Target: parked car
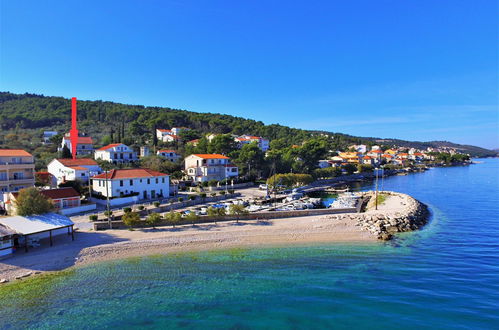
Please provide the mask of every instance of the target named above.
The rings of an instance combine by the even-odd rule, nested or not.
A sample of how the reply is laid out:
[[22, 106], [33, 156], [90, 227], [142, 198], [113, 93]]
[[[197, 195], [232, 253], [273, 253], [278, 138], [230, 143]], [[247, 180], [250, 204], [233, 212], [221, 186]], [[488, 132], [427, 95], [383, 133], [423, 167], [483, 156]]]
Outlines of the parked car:
[[259, 187], [260, 190], [267, 190], [268, 189], [268, 185], [266, 184], [260, 184]]

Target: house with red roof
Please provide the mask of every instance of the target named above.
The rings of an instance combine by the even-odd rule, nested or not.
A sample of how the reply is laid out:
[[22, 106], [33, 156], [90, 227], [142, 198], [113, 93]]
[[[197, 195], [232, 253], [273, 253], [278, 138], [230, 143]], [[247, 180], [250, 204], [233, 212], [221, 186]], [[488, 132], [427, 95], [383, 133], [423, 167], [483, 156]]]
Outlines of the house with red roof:
[[237, 177], [239, 174], [238, 167], [232, 164], [229, 157], [219, 154], [193, 154], [185, 158], [185, 173], [192, 181], [199, 182], [203, 182], [213, 180], [224, 180], [222, 179]]
[[169, 188], [170, 182], [168, 174], [143, 168], [137, 169], [118, 169], [112, 170], [106, 173], [102, 173], [91, 178], [91, 185], [94, 193], [104, 197], [115, 198], [131, 196], [136, 196], [140, 199], [153, 199], [169, 196]]
[[98, 160], [102, 160], [116, 164], [123, 163], [129, 163], [134, 162], [138, 160], [137, 153], [133, 149], [126, 145], [121, 143], [113, 143], [115, 144], [110, 144], [100, 148], [96, 150], [94, 155], [94, 159]]
[[189, 128], [183, 127], [174, 127], [171, 129], [156, 129], [156, 135], [159, 141], [166, 142], [174, 142], [178, 140], [180, 132], [185, 130], [189, 130]]
[[[55, 208], [55, 212], [65, 209], [75, 208], [81, 205], [80, 195], [74, 188], [70, 187], [64, 187], [66, 188], [50, 189], [44, 190], [40, 190], [40, 193], [46, 198], [51, 200]], [[5, 205], [8, 205], [6, 209], [10, 215], [16, 215], [16, 200], [19, 192], [14, 192], [9, 194], [9, 202]]]
[[[92, 155], [94, 151], [93, 145], [93, 141], [91, 137], [82, 135], [78, 136], [76, 152], [77, 156], [79, 156]], [[70, 151], [72, 150], [72, 146], [70, 137], [69, 133], [66, 133], [63, 138], [62, 141], [60, 148], [57, 150], [62, 151], [65, 145]]]
[[49, 173], [53, 175], [56, 179], [58, 184], [68, 181], [74, 181], [78, 180], [84, 183], [89, 183], [89, 178], [102, 172], [102, 170], [95, 160], [87, 158], [80, 158], [78, 159], [55, 159], [50, 162], [47, 167]]
[[31, 154], [21, 149], [0, 149], [0, 201], [4, 201], [4, 193], [14, 192], [27, 187], [34, 187], [35, 181], [34, 168], [35, 170], [34, 158]]
[[259, 148], [263, 151], [266, 152], [269, 148], [269, 140], [258, 136], [244, 135], [237, 137], [233, 140], [238, 143], [239, 147], [241, 147], [245, 144], [253, 143], [257, 143]]

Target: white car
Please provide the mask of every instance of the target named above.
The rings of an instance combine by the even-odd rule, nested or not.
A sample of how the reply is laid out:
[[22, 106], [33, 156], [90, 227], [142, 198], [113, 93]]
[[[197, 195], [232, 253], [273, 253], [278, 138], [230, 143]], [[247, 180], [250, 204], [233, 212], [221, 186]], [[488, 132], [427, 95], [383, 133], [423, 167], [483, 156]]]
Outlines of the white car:
[[268, 185], [266, 184], [260, 184], [259, 187], [260, 190], [267, 190], [268, 189]]

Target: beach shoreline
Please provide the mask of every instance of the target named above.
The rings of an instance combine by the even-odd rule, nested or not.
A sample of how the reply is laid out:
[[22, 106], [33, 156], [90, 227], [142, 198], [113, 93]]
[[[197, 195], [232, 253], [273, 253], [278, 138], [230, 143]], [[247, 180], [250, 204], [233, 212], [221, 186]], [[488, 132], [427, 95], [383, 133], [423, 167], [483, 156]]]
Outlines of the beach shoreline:
[[[308, 216], [263, 220], [234, 220], [215, 223], [187, 224], [174, 227], [143, 228], [131, 230], [119, 229], [100, 231], [77, 231], [75, 242], [63, 235], [49, 248], [46, 243], [40, 248], [32, 249], [28, 252], [17, 251], [15, 256], [0, 261], [0, 279], [11, 281], [44, 273], [63, 270], [73, 267], [81, 267], [99, 262], [154, 255], [167, 255], [171, 253], [218, 250], [238, 248], [263, 248], [268, 247], [325, 244], [382, 244], [379, 235], [379, 228], [385, 228], [379, 225], [380, 216], [389, 218], [393, 225], [387, 228], [394, 228], [396, 219], [407, 219], [409, 210], [414, 208], [412, 204], [418, 202], [408, 195], [395, 193], [387, 196], [386, 201], [375, 210], [369, 208], [366, 212]], [[397, 231], [407, 231], [401, 228]]]

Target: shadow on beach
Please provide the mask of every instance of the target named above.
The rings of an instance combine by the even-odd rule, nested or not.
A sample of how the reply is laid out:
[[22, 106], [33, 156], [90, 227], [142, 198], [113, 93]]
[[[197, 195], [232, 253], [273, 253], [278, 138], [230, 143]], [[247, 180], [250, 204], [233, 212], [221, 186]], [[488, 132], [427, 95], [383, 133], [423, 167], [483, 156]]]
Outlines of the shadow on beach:
[[53, 237], [53, 246], [50, 246], [48, 239], [41, 239], [39, 247], [30, 247], [27, 253], [22, 247], [17, 249], [14, 254], [10, 257], [0, 260], [0, 278], [2, 272], [11, 270], [14, 266], [35, 271], [54, 271], [61, 270], [74, 265], [78, 255], [83, 249], [103, 244], [108, 244], [125, 241], [129, 239], [120, 238], [101, 232], [83, 232], [75, 231], [75, 240], [71, 241], [71, 236], [67, 235], [58, 235]]

